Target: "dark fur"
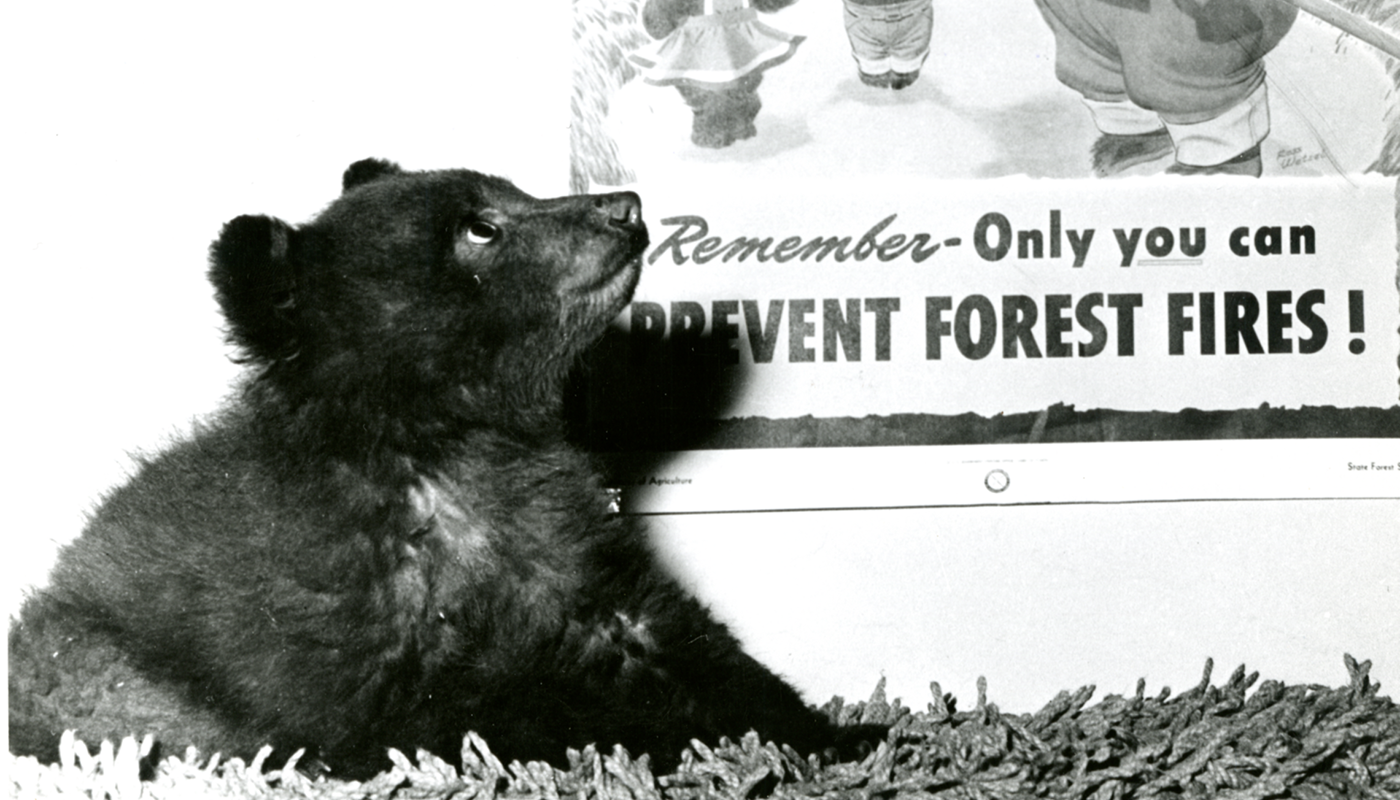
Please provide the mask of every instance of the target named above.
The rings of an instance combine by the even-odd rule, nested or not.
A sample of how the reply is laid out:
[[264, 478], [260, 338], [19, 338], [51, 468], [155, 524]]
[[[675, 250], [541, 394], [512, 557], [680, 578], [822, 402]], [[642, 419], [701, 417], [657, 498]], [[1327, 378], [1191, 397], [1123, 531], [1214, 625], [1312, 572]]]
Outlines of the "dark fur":
[[186, 440], [144, 463], [135, 478], [106, 499], [81, 537], [63, 551], [48, 588], [30, 599], [10, 634], [10, 729], [12, 750], [54, 758], [60, 731], [71, 728], [87, 741], [153, 732], [167, 754], [189, 746], [246, 757], [268, 742], [284, 756], [300, 746], [344, 777], [382, 770], [388, 746], [456, 754], [465, 731], [476, 730], [505, 758], [562, 760], [566, 747], [620, 742], [665, 769], [691, 737], [739, 736], [750, 728], [808, 753], [837, 745], [840, 734], [783, 682], [743, 652], [731, 634], [661, 571], [631, 519], [614, 513], [590, 459], [566, 444], [560, 430], [562, 386], [572, 363], [631, 298], [647, 239], [638, 201], [631, 193], [538, 201], [499, 179], [465, 171], [408, 173], [387, 162], [364, 160], [347, 169], [343, 196], [300, 228], [266, 217], [237, 217], [212, 246], [210, 279], [252, 376], [227, 409]]

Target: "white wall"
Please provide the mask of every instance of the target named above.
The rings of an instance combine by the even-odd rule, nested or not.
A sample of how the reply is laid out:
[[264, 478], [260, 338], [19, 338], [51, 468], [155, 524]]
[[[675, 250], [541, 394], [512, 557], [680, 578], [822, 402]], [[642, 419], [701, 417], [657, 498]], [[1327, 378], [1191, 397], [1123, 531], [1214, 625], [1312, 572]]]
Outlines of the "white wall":
[[[467, 166], [508, 175], [537, 195], [565, 188], [564, 2], [493, 4], [461, 1], [398, 3], [390, 10], [340, 4], [241, 3], [225, 17], [189, 4], [31, 5], [9, 10], [0, 49], [6, 81], [3, 237], [5, 366], [6, 612], [46, 569], [55, 547], [78, 532], [84, 511], [129, 467], [128, 451], [150, 449], [217, 405], [232, 374], [203, 272], [206, 248], [224, 221], [240, 213], [269, 213], [302, 222], [336, 194], [343, 166], [366, 155], [397, 159], [409, 167]], [[1400, 681], [1400, 503], [1374, 502], [1191, 503], [657, 517], [652, 520], [667, 556], [760, 656], [802, 686], [813, 700], [863, 697], [881, 674], [908, 703], [923, 704], [929, 679], [972, 703], [978, 674], [989, 678], [992, 698], [1010, 710], [1032, 710], [1062, 689], [1095, 682], [1105, 691], [1130, 692], [1138, 676], [1182, 690], [1195, 682], [1208, 655], [1226, 672], [1242, 661], [1274, 678], [1340, 684], [1342, 652], [1372, 658], [1381, 681]]]
[[887, 692], [923, 709], [933, 679], [967, 706], [975, 702], [977, 677], [987, 677], [989, 699], [1012, 712], [1036, 711], [1059, 691], [1096, 683], [1100, 693], [1131, 693], [1141, 676], [1152, 693], [1165, 686], [1181, 692], [1197, 683], [1207, 658], [1214, 658], [1217, 682], [1240, 664], [1281, 681], [1343, 685], [1347, 677], [1341, 654], [1372, 660], [1375, 679], [1400, 684], [1400, 504], [1393, 501], [1275, 501], [953, 508], [657, 517], [651, 520], [670, 559], [759, 657], [792, 679], [813, 701], [865, 699], [881, 675], [888, 680]]

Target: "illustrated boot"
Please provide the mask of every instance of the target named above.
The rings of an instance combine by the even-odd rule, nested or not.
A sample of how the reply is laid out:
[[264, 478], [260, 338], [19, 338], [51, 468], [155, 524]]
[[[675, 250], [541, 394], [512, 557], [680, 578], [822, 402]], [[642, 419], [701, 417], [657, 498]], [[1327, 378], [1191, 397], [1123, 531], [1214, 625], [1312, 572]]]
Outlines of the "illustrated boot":
[[1099, 177], [1107, 177], [1120, 173], [1140, 164], [1157, 160], [1173, 153], [1175, 147], [1166, 127], [1146, 133], [1134, 134], [1102, 134], [1092, 147], [1091, 158], [1094, 174]]

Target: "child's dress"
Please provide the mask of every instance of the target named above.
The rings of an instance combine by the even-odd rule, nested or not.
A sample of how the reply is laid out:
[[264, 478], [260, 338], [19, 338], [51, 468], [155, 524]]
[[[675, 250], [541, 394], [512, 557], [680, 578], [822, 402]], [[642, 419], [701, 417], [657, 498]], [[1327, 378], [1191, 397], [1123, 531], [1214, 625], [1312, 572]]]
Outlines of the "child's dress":
[[758, 20], [757, 13], [748, 0], [704, 0], [703, 13], [686, 19], [683, 24], [658, 42], [631, 55], [630, 59], [641, 67], [644, 80], [655, 85], [673, 85], [681, 81], [715, 85], [731, 83], [752, 73], [770, 68], [790, 58], [804, 38], [778, 30]]
[[[700, 147], [720, 148], [756, 135], [755, 119], [762, 105], [756, 91], [764, 71], [789, 59], [804, 38], [775, 29], [759, 20], [749, 0], [648, 0], [642, 14], [649, 33], [661, 40], [628, 56], [640, 68], [644, 80], [651, 84], [675, 87], [694, 113], [691, 140]], [[756, 0], [761, 7], [778, 9], [792, 0]]]

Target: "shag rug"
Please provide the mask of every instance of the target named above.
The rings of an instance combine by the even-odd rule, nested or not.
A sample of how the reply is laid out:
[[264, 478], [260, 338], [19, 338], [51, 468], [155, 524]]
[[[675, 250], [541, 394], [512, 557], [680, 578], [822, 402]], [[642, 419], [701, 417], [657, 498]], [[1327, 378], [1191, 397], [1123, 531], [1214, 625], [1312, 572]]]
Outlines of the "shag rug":
[[1091, 705], [1094, 686], [1060, 694], [1034, 714], [1007, 714], [986, 699], [985, 682], [980, 681], [976, 707], [963, 711], [933, 682], [931, 702], [920, 712], [884, 698], [883, 680], [869, 700], [848, 705], [838, 697], [824, 708], [837, 722], [891, 724], [888, 738], [860, 763], [823, 765], [750, 734], [739, 742], [693, 743], [675, 774], [653, 776], [646, 757], [634, 758], [621, 748], [570, 752], [568, 770], [538, 762], [502, 764], [475, 733], [464, 737], [459, 768], [421, 750], [413, 758], [391, 750], [392, 768], [365, 783], [309, 778], [296, 770], [299, 753], [279, 768], [266, 764], [266, 751], [250, 764], [191, 753], [159, 762], [145, 781], [140, 778], [143, 746], [130, 739], [116, 747], [106, 741], [95, 755], [82, 743], [66, 737], [59, 765], [42, 765], [33, 759], [7, 756], [8, 790], [15, 798], [196, 798], [213, 797], [456, 800], [740, 800], [746, 798], [945, 798], [949, 800], [1175, 798], [1339, 798], [1400, 800], [1400, 710], [1369, 677], [1370, 664], [1345, 657], [1350, 683], [1338, 688], [1264, 681], [1240, 667], [1221, 685], [1212, 685], [1210, 661], [1198, 686], [1173, 697], [1169, 689], [1148, 697], [1140, 680], [1133, 696], [1110, 695]]

